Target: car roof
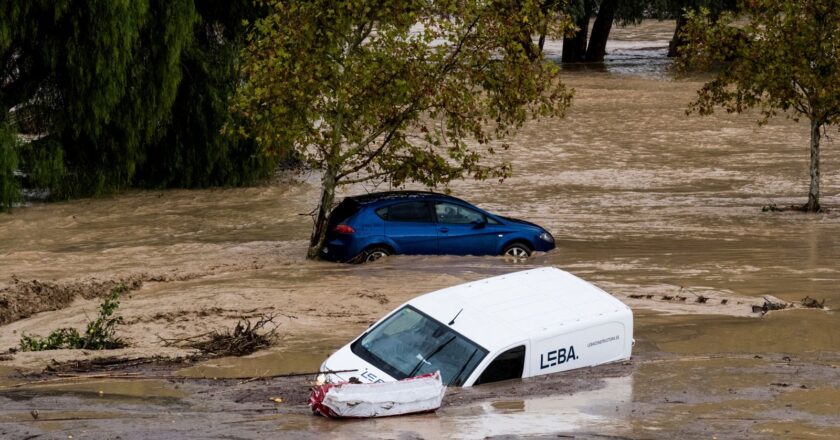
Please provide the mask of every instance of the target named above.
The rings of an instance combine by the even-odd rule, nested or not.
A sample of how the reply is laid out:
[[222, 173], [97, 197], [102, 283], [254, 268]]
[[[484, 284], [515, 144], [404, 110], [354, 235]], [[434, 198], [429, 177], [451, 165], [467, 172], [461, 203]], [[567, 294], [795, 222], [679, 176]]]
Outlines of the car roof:
[[455, 318], [452, 328], [492, 352], [529, 340], [536, 340], [561, 334], [592, 325], [596, 322], [614, 320], [618, 317], [632, 316], [632, 312], [624, 303], [597, 287], [565, 271], [552, 267], [543, 267], [484, 279], [443, 289], [420, 296], [406, 303], [426, 313], [446, 325]]
[[449, 195], [427, 191], [387, 191], [385, 192], [378, 192], [352, 196], [345, 198], [362, 205], [370, 204], [382, 201], [417, 198], [431, 198], [453, 200], [463, 202], [463, 201], [455, 197]]

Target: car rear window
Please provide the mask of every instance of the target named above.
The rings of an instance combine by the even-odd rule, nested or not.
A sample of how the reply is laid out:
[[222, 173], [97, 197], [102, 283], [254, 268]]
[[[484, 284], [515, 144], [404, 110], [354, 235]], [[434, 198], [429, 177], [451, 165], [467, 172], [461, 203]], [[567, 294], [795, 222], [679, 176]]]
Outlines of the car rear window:
[[432, 222], [429, 208], [427, 203], [423, 202], [405, 202], [380, 208], [375, 211], [378, 216], [383, 219], [388, 221], [409, 222]]
[[350, 217], [354, 215], [359, 211], [360, 207], [356, 202], [351, 200], [345, 199], [337, 206], [333, 210], [330, 216], [330, 225], [336, 225], [345, 221]]

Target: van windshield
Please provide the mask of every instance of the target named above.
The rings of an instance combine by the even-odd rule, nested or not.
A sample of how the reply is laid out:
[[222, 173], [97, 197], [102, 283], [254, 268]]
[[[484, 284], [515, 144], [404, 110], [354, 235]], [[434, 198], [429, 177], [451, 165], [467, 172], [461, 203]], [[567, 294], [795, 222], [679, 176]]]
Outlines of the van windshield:
[[443, 384], [461, 386], [481, 361], [488, 351], [450, 328], [410, 306], [406, 306], [395, 313], [352, 344], [351, 349], [355, 354], [398, 380], [423, 374], [434, 372], [440, 370]]

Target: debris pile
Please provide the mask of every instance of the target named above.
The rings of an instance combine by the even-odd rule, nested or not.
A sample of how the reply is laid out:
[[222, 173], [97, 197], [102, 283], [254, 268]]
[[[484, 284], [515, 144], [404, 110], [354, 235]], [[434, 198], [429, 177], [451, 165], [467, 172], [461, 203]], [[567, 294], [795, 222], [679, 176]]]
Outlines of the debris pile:
[[252, 324], [249, 319], [240, 319], [233, 329], [221, 331], [214, 331], [190, 337], [178, 339], [161, 339], [167, 347], [175, 345], [185, 348], [191, 348], [199, 350], [202, 354], [215, 357], [226, 356], [243, 356], [271, 346], [276, 337], [277, 324], [274, 324], [274, 315], [262, 315]]

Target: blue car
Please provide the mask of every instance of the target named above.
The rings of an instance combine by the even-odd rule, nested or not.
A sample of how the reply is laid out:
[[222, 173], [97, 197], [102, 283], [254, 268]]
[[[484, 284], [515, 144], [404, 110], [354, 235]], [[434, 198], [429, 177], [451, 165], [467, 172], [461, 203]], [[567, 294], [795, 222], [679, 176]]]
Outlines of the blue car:
[[499, 216], [480, 209], [458, 198], [432, 192], [397, 191], [374, 193], [346, 198], [331, 212], [329, 228], [322, 255], [325, 259], [342, 262], [369, 262], [388, 255], [399, 254], [502, 255], [525, 259], [535, 251], [548, 251], [555, 248], [554, 239], [550, 233], [538, 225], [521, 220]]

